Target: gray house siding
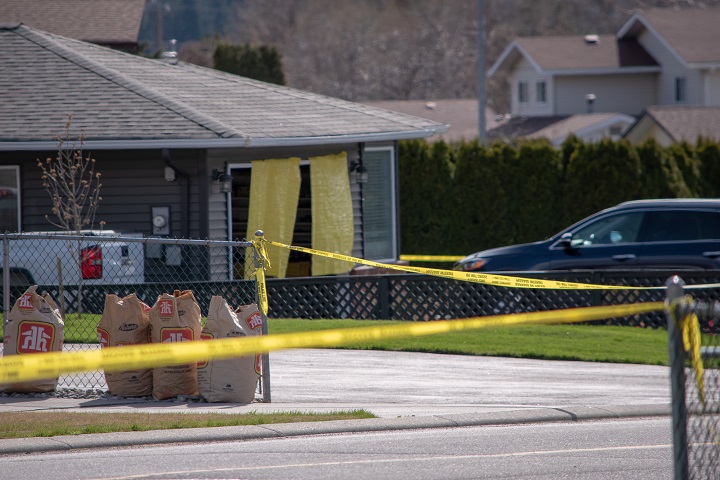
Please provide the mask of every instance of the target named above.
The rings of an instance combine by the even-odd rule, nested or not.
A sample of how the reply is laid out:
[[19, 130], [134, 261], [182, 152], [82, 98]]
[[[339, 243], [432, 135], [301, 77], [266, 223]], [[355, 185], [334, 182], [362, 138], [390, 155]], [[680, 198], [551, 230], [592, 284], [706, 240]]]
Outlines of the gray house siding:
[[[141, 234], [148, 237], [153, 236], [152, 223], [152, 206], [170, 207], [170, 237], [205, 238], [207, 229], [207, 215], [199, 214], [208, 203], [204, 199], [206, 188], [198, 177], [198, 172], [203, 164], [204, 152], [200, 150], [186, 150], [170, 151], [169, 161], [177, 170], [175, 181], [166, 181], [165, 176], [166, 163], [161, 150], [100, 151], [83, 152], [96, 160], [96, 171], [101, 174], [100, 202], [93, 227], [100, 230], [101, 222], [105, 222], [104, 229], [130, 234]], [[0, 165], [18, 165], [20, 169], [20, 216], [21, 230], [26, 232], [59, 230], [46, 217], [54, 221], [50, 196], [42, 185], [41, 171], [37, 165], [37, 159], [54, 158], [56, 151], [0, 152]], [[198, 279], [206, 278], [206, 262], [201, 255], [183, 253], [184, 268], [190, 267]], [[158, 280], [156, 273], [161, 270], [167, 270], [162, 252], [159, 258], [153, 255], [146, 259], [145, 271], [147, 281]]]
[[[172, 234], [179, 234], [182, 228], [181, 203], [181, 182], [167, 182], [164, 178], [164, 164], [160, 152], [152, 151], [98, 151], [89, 153], [96, 161], [96, 171], [101, 173], [101, 194], [103, 198], [97, 211], [95, 228], [99, 228], [99, 221], [106, 221], [105, 228], [125, 232], [134, 232], [151, 235], [150, 205], [169, 205], [172, 210]], [[21, 199], [21, 230], [26, 231], [38, 231], [57, 230], [46, 220], [45, 215], [51, 215], [51, 199], [42, 185], [41, 173], [36, 160], [55, 156], [56, 152], [43, 151], [39, 152], [22, 151], [18, 152], [0, 152], [0, 165], [20, 165]], [[188, 223], [189, 231], [197, 236], [198, 200], [198, 183], [191, 181], [190, 190], [190, 214]], [[182, 155], [182, 159], [178, 157], [176, 163], [193, 174], [197, 171], [196, 152]]]
[[555, 115], [568, 115], [588, 113], [588, 106], [585, 95], [592, 94], [596, 96], [593, 106], [593, 112], [617, 112], [629, 115], [639, 115], [647, 105], [655, 104], [657, 99], [656, 74], [634, 75], [606, 75], [590, 76], [586, 75], [570, 76], [556, 76], [554, 82]]

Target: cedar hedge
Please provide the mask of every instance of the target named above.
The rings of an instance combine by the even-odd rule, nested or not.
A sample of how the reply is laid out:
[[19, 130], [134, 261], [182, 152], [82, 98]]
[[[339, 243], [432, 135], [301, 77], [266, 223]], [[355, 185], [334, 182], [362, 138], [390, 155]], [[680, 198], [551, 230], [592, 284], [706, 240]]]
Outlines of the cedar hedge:
[[652, 139], [635, 146], [624, 140], [614, 141], [585, 142], [570, 136], [558, 150], [545, 140], [526, 140], [515, 144], [497, 143], [482, 146], [477, 140], [450, 144], [443, 141], [429, 143], [422, 140], [401, 141], [399, 146], [401, 233], [401, 251], [408, 254], [463, 255], [493, 247], [541, 240], [595, 212], [628, 200], [650, 198], [714, 198], [720, 196], [720, 144], [700, 138], [695, 145], [683, 143], [664, 148]]

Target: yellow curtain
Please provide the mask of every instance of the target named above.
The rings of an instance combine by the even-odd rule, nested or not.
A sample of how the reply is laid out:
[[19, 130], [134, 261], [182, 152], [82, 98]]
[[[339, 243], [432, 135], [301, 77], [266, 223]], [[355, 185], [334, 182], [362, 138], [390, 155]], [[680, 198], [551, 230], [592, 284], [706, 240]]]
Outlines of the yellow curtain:
[[[262, 230], [267, 239], [290, 245], [292, 242], [301, 182], [300, 169], [300, 158], [293, 157], [286, 159], [273, 159], [252, 161], [248, 220], [246, 238], [250, 240], [254, 239], [256, 230]], [[270, 262], [270, 268], [266, 271], [266, 275], [285, 279], [289, 255], [289, 250], [268, 245], [267, 251]], [[246, 258], [245, 272], [252, 272], [252, 258]]]
[[[310, 158], [311, 197], [312, 213], [312, 248], [325, 251], [347, 255], [351, 255], [352, 251], [354, 232], [352, 204], [349, 181], [347, 158], [346, 151], [339, 154]], [[316, 256], [312, 257], [312, 276], [346, 273], [353, 268], [353, 263]]]

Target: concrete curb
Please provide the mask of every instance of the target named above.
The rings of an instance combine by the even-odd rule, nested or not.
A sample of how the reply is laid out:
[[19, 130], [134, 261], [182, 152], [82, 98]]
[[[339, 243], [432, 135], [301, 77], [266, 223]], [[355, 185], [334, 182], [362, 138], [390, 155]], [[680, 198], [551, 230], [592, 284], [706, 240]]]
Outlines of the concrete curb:
[[563, 408], [548, 408], [526, 409], [487, 413], [420, 416], [406, 416], [395, 418], [382, 418], [320, 422], [273, 424], [258, 426], [221, 427], [98, 434], [0, 440], [0, 455], [66, 451], [78, 449], [126, 447], [145, 445], [184, 443], [204, 443], [327, 434], [437, 428], [451, 428], [474, 426], [599, 420], [608, 419], [667, 416], [671, 415], [671, 404], [657, 405], [615, 406], [575, 406]]

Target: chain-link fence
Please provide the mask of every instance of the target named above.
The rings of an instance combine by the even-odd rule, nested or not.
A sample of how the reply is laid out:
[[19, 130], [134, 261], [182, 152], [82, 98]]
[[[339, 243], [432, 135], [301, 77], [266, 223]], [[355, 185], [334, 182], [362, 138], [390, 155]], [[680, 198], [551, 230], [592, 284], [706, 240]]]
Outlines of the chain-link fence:
[[696, 301], [696, 291], [692, 290], [692, 297], [684, 293], [685, 282], [677, 276], [668, 280], [667, 301], [670, 307], [667, 317], [671, 373], [675, 480], [717, 478], [720, 471], [720, 342], [717, 325], [720, 314], [720, 303], [716, 301]]
[[[106, 294], [115, 294], [122, 298], [132, 293], [151, 307], [161, 294], [191, 289], [205, 318], [212, 295], [220, 295], [233, 307], [257, 303], [255, 281], [235, 278], [239, 265], [244, 266], [246, 254], [254, 262], [254, 249], [249, 242], [147, 238], [124, 235], [75, 235], [54, 233], [50, 234], [14, 234], [0, 235], [2, 243], [1, 259], [3, 288], [1, 293], [4, 316], [6, 320], [13, 305], [31, 285], [37, 285], [37, 293], [48, 293], [60, 309], [64, 320], [64, 351], [75, 351], [99, 348], [97, 329], [104, 307]], [[73, 388], [105, 388], [104, 372], [89, 372], [84, 374], [62, 375], [57, 386]], [[259, 388], [269, 385], [268, 377], [264, 374]], [[267, 368], [267, 355], [264, 363]]]

